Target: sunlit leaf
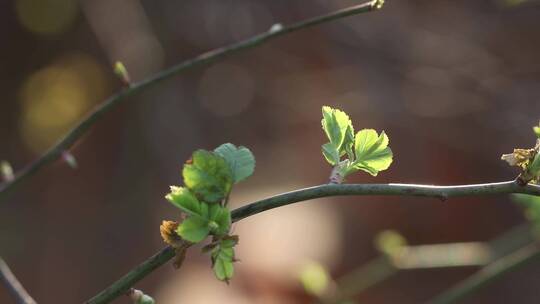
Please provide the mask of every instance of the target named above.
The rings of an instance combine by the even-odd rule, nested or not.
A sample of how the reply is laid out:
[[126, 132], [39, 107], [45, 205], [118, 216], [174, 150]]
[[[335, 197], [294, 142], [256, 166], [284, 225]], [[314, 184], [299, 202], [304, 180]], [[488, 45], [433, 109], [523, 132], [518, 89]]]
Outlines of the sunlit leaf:
[[356, 134], [355, 141], [355, 149], [356, 159], [354, 163], [354, 168], [362, 170], [376, 177], [379, 171], [386, 170], [392, 162], [393, 155], [391, 150], [388, 146], [389, 139], [383, 130], [379, 136], [376, 131], [372, 129], [364, 129]]
[[322, 145], [322, 151], [323, 155], [327, 161], [330, 165], [336, 165], [339, 161], [340, 159], [339, 152], [334, 144], [330, 143], [325, 143], [327, 144]]
[[346, 149], [344, 148], [348, 145], [352, 145], [352, 139], [354, 132], [351, 121], [346, 113], [340, 110], [331, 108], [327, 106], [323, 106], [322, 110], [323, 118], [321, 122], [322, 123], [322, 127], [326, 134], [329, 140], [337, 149], [340, 153], [340, 155], [344, 154]]

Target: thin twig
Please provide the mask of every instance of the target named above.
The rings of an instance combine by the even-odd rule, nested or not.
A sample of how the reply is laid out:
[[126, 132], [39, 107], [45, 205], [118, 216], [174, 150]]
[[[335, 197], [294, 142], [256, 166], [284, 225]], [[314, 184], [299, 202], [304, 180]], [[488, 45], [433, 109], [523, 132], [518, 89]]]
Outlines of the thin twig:
[[499, 278], [499, 277], [532, 261], [540, 258], [540, 243], [534, 243], [525, 247], [490, 264], [466, 279], [462, 281], [450, 289], [444, 292], [435, 298], [428, 302], [428, 304], [447, 304], [454, 303], [462, 299]]
[[45, 166], [60, 158], [63, 152], [67, 150], [83, 135], [105, 114], [111, 110], [127, 97], [146, 89], [162, 81], [189, 69], [211, 63], [224, 57], [243, 50], [255, 47], [270, 40], [302, 29], [346, 17], [376, 10], [380, 8], [381, 2], [376, 0], [332, 12], [329, 14], [302, 21], [289, 26], [281, 27], [280, 26], [274, 27], [270, 30], [233, 44], [204, 53], [190, 60], [185, 61], [168, 69], [162, 71], [148, 78], [133, 84], [121, 91], [111, 96], [104, 101], [88, 115], [76, 126], [72, 129], [66, 135], [44, 154], [38, 159], [15, 174], [14, 180], [0, 184], [0, 197], [3, 197], [6, 192], [22, 182]]
[[[234, 222], [267, 210], [294, 203], [322, 197], [353, 195], [378, 195], [417, 196], [442, 198], [500, 194], [521, 193], [536, 195], [540, 195], [540, 186], [534, 185], [519, 186], [515, 181], [484, 184], [448, 186], [415, 185], [401, 184], [327, 184], [298, 190], [270, 197], [239, 208], [232, 211], [232, 217]], [[108, 303], [126, 291], [153, 270], [164, 264], [174, 256], [174, 249], [167, 247], [144, 262], [94, 297], [85, 303], [90, 304], [101, 304]]]
[[0, 256], [0, 280], [14, 297], [17, 304], [36, 304], [35, 300], [29, 295], [22, 285], [17, 279], [3, 259]]

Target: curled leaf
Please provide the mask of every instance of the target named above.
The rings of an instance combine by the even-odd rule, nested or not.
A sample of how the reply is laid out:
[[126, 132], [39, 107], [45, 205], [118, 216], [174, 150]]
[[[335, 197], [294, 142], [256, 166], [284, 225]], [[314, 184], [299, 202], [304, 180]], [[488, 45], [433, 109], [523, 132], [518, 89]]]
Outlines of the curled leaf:
[[177, 233], [176, 231], [179, 225], [179, 223], [174, 221], [167, 221], [163, 220], [161, 225], [160, 228], [160, 233], [162, 238], [165, 243], [175, 248], [180, 247], [183, 243], [181, 238]]

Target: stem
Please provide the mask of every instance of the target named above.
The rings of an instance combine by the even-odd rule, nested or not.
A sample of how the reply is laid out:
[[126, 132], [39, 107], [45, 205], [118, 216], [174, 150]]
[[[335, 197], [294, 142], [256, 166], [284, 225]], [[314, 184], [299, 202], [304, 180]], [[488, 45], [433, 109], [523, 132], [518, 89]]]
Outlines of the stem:
[[[275, 208], [302, 201], [323, 197], [353, 195], [383, 195], [432, 197], [445, 199], [450, 197], [521, 193], [540, 196], [540, 186], [534, 185], [519, 186], [515, 181], [484, 184], [448, 186], [415, 185], [405, 184], [327, 184], [298, 190], [278, 195], [261, 200], [236, 209], [232, 211], [233, 222], [239, 221], [247, 217]], [[90, 304], [99, 304], [108, 303], [127, 291], [131, 286], [143, 278], [153, 270], [162, 265], [174, 256], [174, 249], [168, 247], [151, 257], [90, 300], [85, 303]]]
[[443, 304], [454, 303], [462, 299], [471, 294], [478, 289], [483, 287], [494, 281], [503, 275], [528, 263], [540, 257], [540, 243], [534, 243], [525, 247], [490, 264], [445, 292], [428, 302], [428, 304]]
[[302, 201], [318, 198], [333, 196], [364, 195], [407, 196], [433, 197], [443, 200], [452, 197], [488, 195], [516, 193], [522, 193], [540, 196], [540, 186], [534, 185], [519, 186], [514, 180], [505, 182], [481, 184], [446, 186], [420, 185], [408, 184], [328, 184], [297, 190], [278, 195], [244, 206], [233, 211], [233, 220], [237, 221], [244, 218], [267, 210]]
[[0, 256], [0, 280], [6, 287], [10, 292], [15, 299], [17, 304], [36, 304], [35, 300], [29, 295], [22, 285], [17, 279], [3, 259]]
[[86, 304], [108, 303], [116, 298], [126, 293], [133, 285], [156, 269], [164, 264], [175, 256], [175, 249], [170, 246], [168, 246], [163, 249], [129, 272], [117, 281], [111, 285], [94, 297], [86, 302]]
[[160, 72], [148, 78], [136, 83], [132, 84], [121, 91], [111, 96], [104, 101], [88, 115], [76, 126], [72, 129], [50, 149], [38, 159], [15, 174], [14, 180], [0, 184], [0, 197], [14, 187], [22, 182], [45, 166], [60, 158], [63, 152], [67, 150], [83, 135], [105, 114], [111, 110], [127, 97], [146, 89], [162, 81], [189, 69], [211, 63], [224, 57], [243, 50], [252, 48], [278, 37], [306, 28], [331, 21], [350, 16], [377, 10], [382, 3], [376, 0], [335, 11], [326, 15], [320, 16], [299, 22], [292, 25], [261, 33], [252, 37], [230, 45], [212, 50]]

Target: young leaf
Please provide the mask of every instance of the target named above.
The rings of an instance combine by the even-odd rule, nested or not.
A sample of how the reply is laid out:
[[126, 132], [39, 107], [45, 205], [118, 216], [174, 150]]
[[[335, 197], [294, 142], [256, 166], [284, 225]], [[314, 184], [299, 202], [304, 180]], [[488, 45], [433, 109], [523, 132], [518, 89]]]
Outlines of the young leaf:
[[226, 235], [228, 232], [232, 223], [231, 214], [228, 208], [220, 206], [219, 204], [215, 204], [210, 206], [209, 215], [209, 220], [214, 222], [217, 224], [217, 228], [212, 231], [218, 235]]
[[376, 177], [379, 171], [386, 170], [392, 162], [393, 155], [391, 150], [388, 146], [389, 139], [383, 130], [379, 136], [376, 131], [372, 129], [364, 129], [356, 134], [355, 143], [355, 149], [356, 159], [354, 163], [354, 168], [362, 170]]
[[537, 137], [538, 138], [540, 138], [540, 122], [538, 125], [533, 127], [533, 130]]
[[351, 122], [347, 129], [345, 136], [344, 143], [343, 143], [340, 155], [341, 156], [346, 153], [347, 153], [352, 162], [353, 159], [354, 161], [354, 150], [353, 152], [355, 138], [354, 129], [354, 128]]
[[178, 235], [179, 235], [184, 239], [190, 242], [194, 243], [198, 243], [206, 238], [210, 231], [209, 225], [207, 220], [200, 217], [188, 217], [180, 224], [177, 230]]
[[233, 276], [234, 274], [234, 269], [232, 260], [227, 259], [219, 257], [215, 260], [213, 267], [214, 272], [217, 279], [219, 280], [228, 282]]
[[322, 123], [322, 127], [326, 134], [330, 142], [340, 151], [340, 155], [342, 155], [346, 152], [345, 146], [352, 144], [352, 136], [347, 136], [348, 132], [354, 134], [352, 123], [347, 114], [343, 111], [326, 106], [323, 106], [322, 110], [323, 118], [321, 122]]
[[231, 170], [224, 158], [212, 152], [201, 150], [197, 150], [193, 155], [192, 160], [192, 164], [184, 164], [183, 175], [185, 185], [191, 190], [202, 200], [211, 203], [215, 203], [221, 201], [231, 190], [233, 180]]
[[227, 143], [220, 146], [214, 150], [217, 154], [223, 157], [227, 162], [232, 172], [233, 179], [234, 183], [238, 183], [253, 174], [255, 165], [255, 159], [252, 153], [248, 148], [241, 146], [237, 147], [231, 143]]
[[232, 278], [234, 274], [233, 261], [234, 263], [234, 250], [232, 246], [231, 247], [227, 246], [232, 242], [225, 243], [221, 241], [220, 245], [215, 248], [212, 253], [213, 269], [216, 276], [219, 280], [228, 282]]
[[339, 152], [338, 150], [334, 144], [330, 143], [325, 143], [327, 144], [322, 145], [322, 151], [323, 155], [329, 164], [333, 166], [340, 162], [340, 157]]
[[190, 215], [197, 215], [201, 216], [201, 204], [195, 196], [187, 188], [181, 187], [171, 186], [171, 193], [167, 194], [165, 198], [174, 205], [179, 208], [186, 213]]

